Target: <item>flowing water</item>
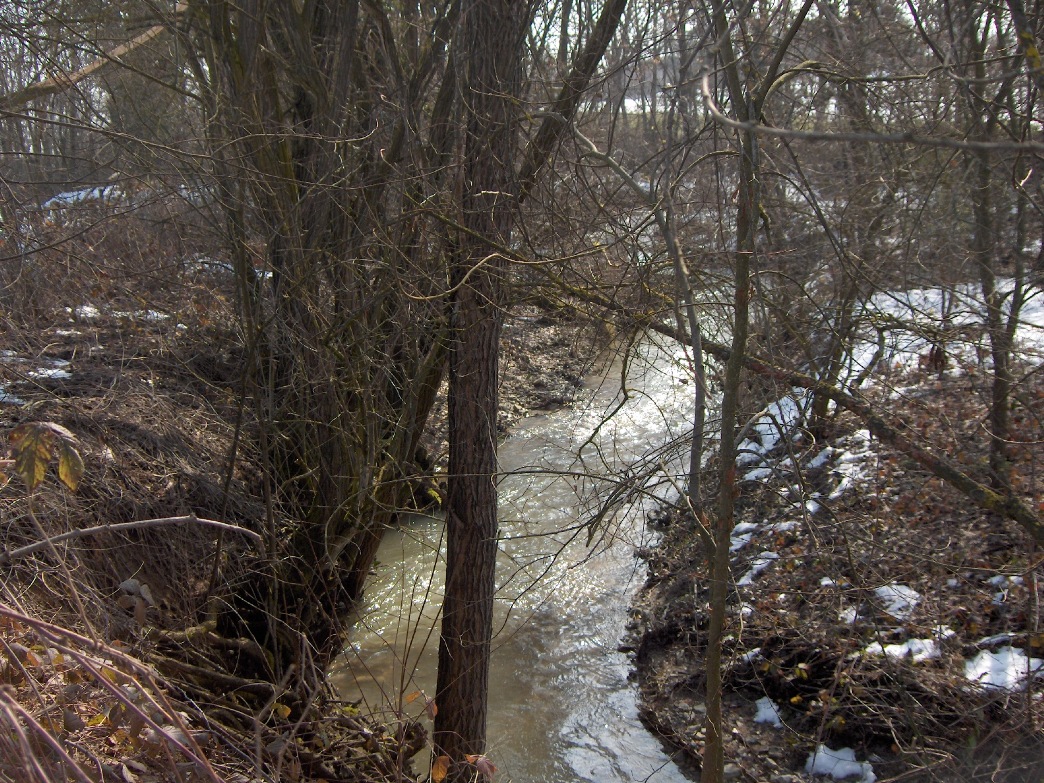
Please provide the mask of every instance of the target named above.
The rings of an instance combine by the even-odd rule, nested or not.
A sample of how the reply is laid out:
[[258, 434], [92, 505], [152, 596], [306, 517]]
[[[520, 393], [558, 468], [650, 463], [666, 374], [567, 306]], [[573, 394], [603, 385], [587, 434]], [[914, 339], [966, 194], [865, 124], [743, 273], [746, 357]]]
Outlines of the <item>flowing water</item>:
[[[692, 375], [681, 356], [644, 343], [629, 359], [625, 395], [621, 391], [621, 361], [614, 362], [601, 377], [589, 379], [587, 391], [576, 407], [525, 419], [500, 446], [501, 535], [494, 649], [491, 660], [488, 755], [498, 767], [497, 780], [521, 783], [583, 781], [677, 783], [686, 779], [639, 720], [627, 656], [617, 650], [625, 629], [629, 602], [645, 576], [634, 549], [650, 542], [643, 521], [657, 498], [677, 489], [665, 475], [679, 476], [683, 462], [664, 446], [691, 430], [693, 401]], [[366, 709], [385, 713], [389, 719], [420, 715], [424, 700], [404, 697], [419, 690], [434, 695], [438, 637], [437, 617], [442, 588], [440, 552], [444, 553], [443, 526], [439, 520], [419, 516], [386, 535], [375, 574], [367, 584], [367, 603], [346, 653], [346, 664], [334, 681], [346, 698], [364, 698]], [[588, 547], [588, 524], [608, 494], [621, 496], [620, 510], [605, 516]]]

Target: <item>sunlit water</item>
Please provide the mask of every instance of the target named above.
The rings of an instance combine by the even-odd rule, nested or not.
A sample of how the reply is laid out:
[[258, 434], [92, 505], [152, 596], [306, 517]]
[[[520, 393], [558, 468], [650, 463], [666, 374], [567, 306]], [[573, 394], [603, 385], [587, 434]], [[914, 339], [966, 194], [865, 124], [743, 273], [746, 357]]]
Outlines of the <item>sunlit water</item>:
[[[692, 376], [683, 357], [646, 345], [629, 363], [626, 400], [621, 408], [620, 360], [589, 384], [588, 394], [578, 407], [524, 420], [500, 447], [501, 555], [498, 565], [497, 626], [491, 665], [488, 754], [499, 769], [497, 780], [530, 783], [549, 781], [652, 781], [662, 783], [686, 780], [657, 741], [639, 722], [627, 656], [617, 650], [624, 632], [630, 599], [645, 577], [634, 548], [648, 542], [643, 519], [657, 497], [676, 491], [683, 459], [664, 446], [691, 431], [693, 401]], [[367, 603], [335, 682], [347, 699], [364, 698], [367, 710], [384, 712], [389, 719], [422, 713], [422, 699], [406, 702], [405, 696], [419, 690], [434, 695], [444, 542], [442, 521], [419, 517], [385, 536], [376, 573], [367, 584]], [[589, 547], [587, 525], [612, 491], [624, 494], [620, 509], [602, 520]], [[623, 472], [629, 482], [620, 485], [604, 477]]]

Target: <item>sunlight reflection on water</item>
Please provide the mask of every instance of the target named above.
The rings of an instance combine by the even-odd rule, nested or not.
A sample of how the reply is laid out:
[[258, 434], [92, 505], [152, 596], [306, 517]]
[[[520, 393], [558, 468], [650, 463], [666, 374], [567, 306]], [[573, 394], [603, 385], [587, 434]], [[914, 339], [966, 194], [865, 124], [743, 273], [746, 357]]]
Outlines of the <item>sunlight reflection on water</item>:
[[[499, 767], [498, 780], [525, 783], [540, 781], [637, 781], [672, 783], [686, 779], [638, 719], [634, 687], [628, 680], [629, 662], [617, 649], [626, 624], [629, 601], [645, 575], [634, 559], [634, 547], [649, 543], [643, 513], [656, 501], [636, 491], [627, 496], [624, 512], [611, 517], [593, 551], [587, 547], [587, 532], [577, 528], [597, 511], [597, 501], [615, 488], [604, 476], [643, 459], [654, 466], [662, 462], [680, 486], [684, 462], [662, 447], [691, 428], [693, 388], [682, 358], [646, 345], [631, 367], [630, 400], [606, 423], [605, 416], [620, 400], [619, 366], [589, 383], [590, 393], [583, 405], [524, 420], [501, 446], [501, 558], [498, 564], [497, 629], [491, 666], [488, 754]], [[378, 555], [379, 565], [367, 587], [366, 606], [346, 652], [346, 666], [332, 679], [347, 699], [363, 698], [367, 706], [417, 716], [421, 703], [404, 704], [402, 696], [418, 689], [434, 695], [438, 639], [437, 613], [442, 587], [437, 558], [443, 547], [441, 521], [417, 517], [387, 534]], [[654, 496], [671, 491], [662, 480], [649, 482]], [[577, 457], [577, 451], [597, 428], [598, 434]]]

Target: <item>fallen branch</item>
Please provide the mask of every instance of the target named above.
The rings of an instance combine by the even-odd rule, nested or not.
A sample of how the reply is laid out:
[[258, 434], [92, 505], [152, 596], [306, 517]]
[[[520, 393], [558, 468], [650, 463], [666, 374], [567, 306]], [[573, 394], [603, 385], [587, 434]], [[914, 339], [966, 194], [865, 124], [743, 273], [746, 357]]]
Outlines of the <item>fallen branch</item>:
[[225, 694], [229, 692], [244, 693], [262, 699], [274, 700], [279, 694], [277, 687], [271, 683], [259, 680], [246, 679], [187, 663], [176, 659], [156, 654], [149, 657], [158, 671], [169, 676], [187, 676], [195, 679], [199, 683]]
[[83, 538], [106, 532], [117, 532], [179, 524], [198, 524], [239, 533], [250, 539], [263, 554], [263, 540], [259, 534], [236, 525], [198, 517], [193, 515], [152, 519], [105, 525], [74, 530], [33, 543], [8, 552], [0, 553], [0, 565], [6, 565], [16, 558], [23, 557], [67, 540]]
[[[818, 380], [807, 374], [778, 367], [763, 359], [747, 355], [743, 360], [744, 368], [756, 374], [825, 396], [860, 419], [872, 434], [963, 494], [981, 508], [1012, 520], [1021, 525], [1038, 544], [1044, 544], [1044, 523], [1022, 499], [1011, 493], [991, 489], [967, 474], [950, 461], [915, 442], [874, 410], [866, 400], [854, 394]], [[677, 328], [662, 322], [653, 314], [632, 312], [620, 304], [592, 292], [576, 289], [555, 281], [568, 295], [626, 317], [641, 326], [687, 345], [688, 336]], [[705, 351], [721, 361], [728, 361], [732, 350], [726, 345], [704, 338], [703, 345]]]
[[[1040, 544], [1044, 544], [1044, 525], [1036, 514], [1017, 496], [989, 488], [962, 471], [955, 464], [913, 441], [875, 411], [865, 399], [799, 372], [783, 369], [757, 357], [747, 356], [743, 361], [745, 368], [761, 376], [770, 378], [823, 395], [859, 418], [874, 436], [916, 462], [920, 466], [958, 490], [983, 509], [1011, 519], [1019, 524]], [[723, 362], [732, 354], [727, 346], [705, 339], [704, 349]], [[677, 331], [670, 327], [653, 326], [656, 331], [678, 339]]]
[[[157, 24], [124, 44], [120, 45], [105, 53], [84, 67], [74, 72], [61, 74], [0, 97], [0, 112], [12, 113], [20, 110], [33, 101], [68, 90], [85, 79], [121, 62], [121, 58], [134, 51], [169, 29], [167, 24]], [[188, 9], [187, 2], [179, 2], [174, 10], [175, 17], [179, 17]]]

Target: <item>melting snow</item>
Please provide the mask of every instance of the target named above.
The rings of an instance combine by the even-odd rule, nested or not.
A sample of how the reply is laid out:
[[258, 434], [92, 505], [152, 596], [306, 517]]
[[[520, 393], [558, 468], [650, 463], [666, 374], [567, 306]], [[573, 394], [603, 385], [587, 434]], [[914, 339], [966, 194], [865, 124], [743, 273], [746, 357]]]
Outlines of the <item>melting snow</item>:
[[94, 201], [103, 201], [118, 197], [121, 192], [113, 185], [105, 185], [60, 193], [47, 200], [40, 207], [44, 209], [58, 209]]
[[744, 474], [741, 480], [748, 481], [759, 481], [771, 477], [774, 473], [773, 468], [761, 466], [748, 471]]
[[996, 575], [988, 580], [988, 583], [997, 587], [1006, 587], [1010, 585], [1021, 585], [1024, 581], [1021, 576], [1016, 576]]
[[966, 678], [986, 688], [992, 688], [1012, 691], [1021, 689], [1026, 681], [1031, 675], [1035, 678], [1044, 674], [1044, 659], [1028, 658], [1022, 651], [1009, 646], [1002, 648], [996, 652], [982, 651], [976, 657], [965, 664], [965, 674]]
[[921, 595], [908, 586], [892, 583], [875, 589], [874, 594], [882, 603], [885, 612], [898, 620], [907, 620], [921, 599]]
[[72, 377], [71, 373], [64, 368], [68, 366], [69, 362], [65, 360], [52, 360], [51, 366], [38, 368], [27, 373], [28, 377], [46, 379], [66, 379]]
[[759, 528], [759, 524], [748, 522], [740, 522], [734, 526], [731, 537], [730, 552], [735, 552], [745, 547], [751, 540], [754, 534]]
[[67, 308], [67, 310], [76, 320], [92, 320], [98, 318], [101, 314], [100, 310], [92, 304], [85, 304], [72, 308]]
[[776, 727], [782, 727], [783, 723], [780, 716], [778, 707], [769, 697], [765, 696], [756, 701], [757, 712], [754, 718], [754, 723], [766, 723]]
[[848, 607], [839, 612], [839, 617], [840, 621], [850, 625], [854, 624], [859, 618], [859, 614], [857, 608], [853, 607]]
[[838, 780], [856, 777], [860, 778], [859, 783], [875, 783], [877, 779], [869, 762], [856, 762], [854, 750], [847, 748], [833, 750], [822, 744], [817, 746], [816, 751], [809, 755], [805, 768], [807, 773], [815, 775], [826, 775]]
[[25, 400], [10, 392], [0, 385], [0, 404], [21, 406], [27, 404]]
[[808, 467], [811, 469], [819, 468], [829, 462], [837, 452], [834, 448], [828, 446], [821, 451], [808, 463]]
[[871, 655], [883, 655], [890, 658], [903, 659], [908, 657], [914, 662], [919, 662], [940, 657], [941, 651], [938, 642], [934, 639], [910, 639], [905, 642], [894, 644], [882, 645], [876, 641], [864, 649], [865, 653]]
[[753, 662], [761, 657], [761, 647], [756, 647], [743, 654], [738, 656], [738, 660], [748, 664]]
[[737, 552], [749, 544], [753, 536], [753, 533], [746, 533], [738, 535], [734, 534], [732, 535], [730, 547], [730, 552]]
[[778, 554], [774, 552], [763, 552], [755, 558], [751, 565], [750, 569], [736, 584], [740, 586], [746, 586], [752, 584], [753, 580], [759, 573], [767, 568], [773, 562], [779, 558]]

